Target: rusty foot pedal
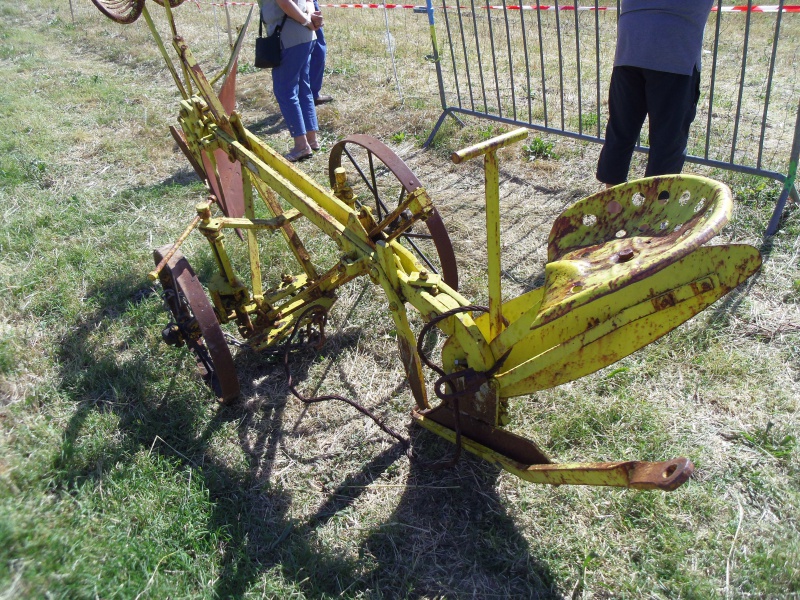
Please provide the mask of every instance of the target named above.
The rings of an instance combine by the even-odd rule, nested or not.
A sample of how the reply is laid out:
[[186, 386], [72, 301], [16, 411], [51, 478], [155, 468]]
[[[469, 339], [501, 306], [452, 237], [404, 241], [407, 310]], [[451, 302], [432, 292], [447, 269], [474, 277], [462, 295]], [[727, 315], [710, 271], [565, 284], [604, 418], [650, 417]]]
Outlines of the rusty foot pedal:
[[[529, 482], [556, 485], [582, 485], [624, 487], [636, 489], [658, 489], [672, 492], [688, 480], [695, 467], [689, 459], [681, 457], [667, 461], [655, 463], [639, 461], [592, 463], [554, 463], [530, 440], [484, 423], [462, 414], [459, 421], [462, 447], [472, 453], [500, 466], [505, 470]], [[434, 409], [423, 411], [412, 411], [412, 418], [423, 427], [455, 444], [456, 435], [452, 411], [447, 406], [440, 406]]]

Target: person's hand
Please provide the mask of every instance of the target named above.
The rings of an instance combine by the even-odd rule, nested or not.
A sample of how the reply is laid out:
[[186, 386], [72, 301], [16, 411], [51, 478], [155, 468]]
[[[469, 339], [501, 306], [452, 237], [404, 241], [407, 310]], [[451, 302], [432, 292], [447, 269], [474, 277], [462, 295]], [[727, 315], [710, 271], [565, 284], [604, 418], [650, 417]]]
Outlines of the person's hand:
[[311, 30], [315, 31], [323, 27], [323, 17], [321, 11], [316, 11], [311, 14], [310, 18], [311, 22]]

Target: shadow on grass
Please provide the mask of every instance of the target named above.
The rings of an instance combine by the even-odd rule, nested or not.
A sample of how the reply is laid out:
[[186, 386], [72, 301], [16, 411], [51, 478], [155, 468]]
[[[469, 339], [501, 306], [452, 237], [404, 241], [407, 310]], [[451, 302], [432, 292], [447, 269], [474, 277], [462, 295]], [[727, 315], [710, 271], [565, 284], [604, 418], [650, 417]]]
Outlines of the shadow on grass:
[[[188, 355], [172, 369], [158, 362], [152, 347], [123, 360], [126, 348], [107, 349], [96, 341], [115, 324], [125, 323], [135, 332], [137, 303], [154, 301], [144, 280], [131, 277], [101, 282], [88, 296], [97, 298], [96, 310], [78, 323], [62, 341], [59, 360], [64, 391], [79, 405], [67, 425], [61, 450], [55, 461], [57, 486], [70, 489], [88, 480], [103, 480], [104, 466], [127, 462], [142, 449], [159, 453], [202, 478], [212, 507], [206, 527], [209, 532], [225, 532], [226, 541], [214, 589], [216, 597], [242, 598], [264, 579], [274, 580], [278, 590], [295, 589], [310, 597], [363, 593], [384, 597], [497, 597], [557, 598], [547, 564], [535, 558], [495, 491], [498, 470], [487, 464], [465, 457], [454, 471], [432, 472], [412, 463], [410, 476], [389, 520], [370, 529], [356, 557], [341, 556], [316, 543], [318, 530], [359, 502], [372, 484], [404, 454], [399, 443], [365, 460], [355, 473], [333, 475], [337, 483], [310, 518], [294, 519], [288, 511], [296, 496], [275, 480], [273, 469], [286, 431], [283, 420], [288, 394], [281, 365], [260, 365], [259, 379], [243, 381], [243, 400], [236, 406], [220, 409], [209, 419], [212, 409], [175, 384], [177, 373], [195, 363]], [[119, 433], [87, 453], [81, 444], [92, 412], [114, 412]], [[216, 434], [224, 434], [233, 423], [247, 459], [247, 466], [232, 466], [210, 448]], [[447, 454], [452, 447], [429, 433], [416, 431], [414, 437], [423, 452]], [[302, 383], [310, 362], [299, 362], [292, 373]], [[339, 348], [355, 345], [357, 335], [329, 341]], [[255, 358], [241, 355], [235, 359], [245, 367], [254, 367]]]
[[276, 135], [287, 130], [283, 118], [279, 112], [276, 113], [268, 115], [257, 121], [247, 124], [247, 129], [257, 136], [262, 137]]

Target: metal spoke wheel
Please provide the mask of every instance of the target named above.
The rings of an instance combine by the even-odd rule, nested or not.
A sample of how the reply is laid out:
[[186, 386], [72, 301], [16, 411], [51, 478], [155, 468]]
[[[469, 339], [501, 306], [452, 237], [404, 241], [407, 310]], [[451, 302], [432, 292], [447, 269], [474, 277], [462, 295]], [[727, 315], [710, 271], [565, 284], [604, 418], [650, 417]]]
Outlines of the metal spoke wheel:
[[135, 22], [141, 14], [146, 0], [91, 0], [94, 5], [105, 15], [116, 22], [122, 24], [129, 24]]
[[[343, 166], [348, 172], [350, 182], [358, 205], [369, 206], [378, 222], [394, 210], [408, 194], [420, 187], [420, 182], [406, 164], [387, 146], [371, 136], [356, 134], [343, 139], [332, 148], [329, 160], [329, 176], [332, 187], [335, 182], [334, 169]], [[458, 288], [458, 270], [450, 238], [439, 214], [434, 207], [434, 212], [424, 223], [425, 227], [420, 224], [400, 235], [401, 242], [414, 252], [426, 268], [441, 275], [444, 282], [454, 289]]]
[[[194, 355], [203, 379], [215, 393], [222, 403], [227, 404], [238, 398], [240, 389], [233, 360], [225, 338], [213, 309], [203, 288], [187, 260], [180, 251], [176, 251], [167, 264], [159, 273], [159, 279], [164, 291], [164, 300], [172, 320], [162, 333], [163, 340], [170, 345], [179, 346], [186, 345]], [[172, 246], [166, 246], [153, 251], [154, 260], [157, 266]]]

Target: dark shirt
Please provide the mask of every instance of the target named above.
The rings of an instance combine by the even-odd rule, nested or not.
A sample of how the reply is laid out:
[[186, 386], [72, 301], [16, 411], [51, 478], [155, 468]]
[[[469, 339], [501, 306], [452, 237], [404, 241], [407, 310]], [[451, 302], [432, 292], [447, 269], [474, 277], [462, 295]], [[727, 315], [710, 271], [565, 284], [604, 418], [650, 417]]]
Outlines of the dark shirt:
[[714, 0], [622, 0], [618, 24], [618, 34], [614, 66], [632, 66], [691, 76], [695, 67], [700, 71], [703, 35]]

